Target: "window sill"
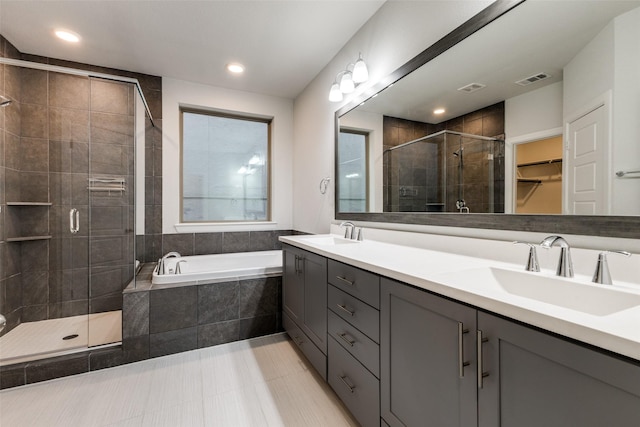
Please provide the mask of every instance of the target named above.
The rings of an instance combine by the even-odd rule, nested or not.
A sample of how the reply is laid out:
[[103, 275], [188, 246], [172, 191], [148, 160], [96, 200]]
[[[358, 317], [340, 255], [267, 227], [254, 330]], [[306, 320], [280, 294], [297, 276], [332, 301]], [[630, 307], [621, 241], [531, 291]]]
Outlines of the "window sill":
[[236, 222], [214, 223], [182, 223], [174, 224], [175, 230], [179, 233], [194, 233], [217, 232], [250, 231], [259, 231], [276, 230], [278, 223], [274, 221], [252, 221], [248, 222]]

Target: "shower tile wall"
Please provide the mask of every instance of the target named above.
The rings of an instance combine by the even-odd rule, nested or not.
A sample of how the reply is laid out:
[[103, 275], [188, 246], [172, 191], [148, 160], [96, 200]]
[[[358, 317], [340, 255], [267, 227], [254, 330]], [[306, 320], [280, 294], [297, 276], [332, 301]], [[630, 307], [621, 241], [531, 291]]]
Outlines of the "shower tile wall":
[[[134, 166], [134, 93], [132, 85], [4, 65], [0, 65], [0, 92], [14, 100], [10, 107], [0, 109], [0, 222], [0, 260], [0, 312], [9, 318], [9, 326], [3, 333], [23, 322], [80, 314], [116, 310], [122, 307], [121, 292], [133, 276]], [[147, 97], [151, 108], [161, 112], [160, 78], [114, 71], [81, 64], [22, 54], [0, 35], [0, 55], [12, 58], [135, 77], [157, 93]], [[114, 175], [126, 177], [127, 192], [93, 192], [90, 199], [87, 188], [91, 160], [93, 175]], [[72, 206], [80, 210], [80, 233], [69, 235], [69, 210]], [[50, 240], [7, 242], [7, 238], [34, 235], [52, 235]], [[50, 202], [52, 206], [6, 206], [6, 202]], [[87, 231], [89, 226], [94, 228], [90, 239]], [[93, 144], [90, 152], [88, 143], [91, 139]]]
[[[458, 177], [458, 159], [451, 154], [459, 148], [459, 137], [448, 137], [448, 146], [436, 143], [418, 143], [393, 152], [384, 156], [384, 212], [409, 212], [442, 211], [436, 203], [446, 200], [445, 212], [456, 212], [455, 203], [459, 196]], [[480, 142], [463, 139], [464, 151], [464, 199], [473, 212], [504, 212], [504, 148], [499, 144], [484, 141]], [[504, 137], [504, 101], [468, 114], [436, 125], [384, 116], [383, 122], [383, 138], [384, 150], [426, 135], [444, 130], [448, 130], [492, 137]], [[494, 167], [493, 190], [491, 196], [487, 172], [487, 152], [494, 152]], [[446, 160], [446, 187], [443, 190], [441, 169], [443, 165], [443, 155]]]

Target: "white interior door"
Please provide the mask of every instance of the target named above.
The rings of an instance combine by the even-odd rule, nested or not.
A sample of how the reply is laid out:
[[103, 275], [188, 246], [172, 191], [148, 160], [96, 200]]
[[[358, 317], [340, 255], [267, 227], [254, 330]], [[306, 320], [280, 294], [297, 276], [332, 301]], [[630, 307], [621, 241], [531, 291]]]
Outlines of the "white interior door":
[[608, 205], [606, 197], [607, 181], [609, 170], [607, 161], [608, 153], [608, 117], [604, 110], [606, 106], [602, 105], [573, 121], [569, 122], [567, 128], [567, 151], [565, 156], [567, 189], [566, 193], [565, 213], [583, 215], [598, 215], [608, 213]]

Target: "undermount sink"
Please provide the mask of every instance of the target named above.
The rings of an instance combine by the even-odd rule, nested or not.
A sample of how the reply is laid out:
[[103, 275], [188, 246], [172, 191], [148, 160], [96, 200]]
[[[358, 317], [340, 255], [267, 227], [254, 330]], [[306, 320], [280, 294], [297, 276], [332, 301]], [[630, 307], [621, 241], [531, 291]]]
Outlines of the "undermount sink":
[[473, 289], [489, 291], [505, 292], [509, 294], [597, 316], [604, 316], [635, 307], [640, 305], [640, 294], [625, 291], [608, 286], [580, 283], [557, 277], [545, 276], [541, 274], [490, 267], [486, 267], [445, 274], [440, 276], [444, 284], [450, 284]]
[[349, 244], [355, 244], [360, 243], [356, 240], [351, 240], [331, 235], [311, 235], [307, 236], [301, 236], [302, 238], [310, 243], [325, 246], [331, 246]]

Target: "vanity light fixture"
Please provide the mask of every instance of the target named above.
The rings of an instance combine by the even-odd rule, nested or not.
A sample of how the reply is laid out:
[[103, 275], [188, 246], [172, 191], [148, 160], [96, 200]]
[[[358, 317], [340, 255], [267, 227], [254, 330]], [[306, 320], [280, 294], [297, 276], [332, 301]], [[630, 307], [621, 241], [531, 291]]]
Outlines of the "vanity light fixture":
[[72, 43], [76, 43], [80, 41], [80, 39], [79, 35], [73, 32], [67, 30], [59, 29], [54, 31], [54, 34], [59, 38], [65, 41]]
[[345, 70], [339, 72], [331, 86], [329, 97], [329, 102], [339, 102], [343, 100], [343, 95], [346, 94], [352, 93], [358, 85], [367, 81], [369, 77], [368, 69], [360, 53], [358, 59], [355, 63], [349, 63]]
[[229, 63], [231, 64], [227, 64], [226, 68], [230, 73], [235, 74], [239, 74], [243, 73], [245, 69], [244, 66], [238, 63]]

